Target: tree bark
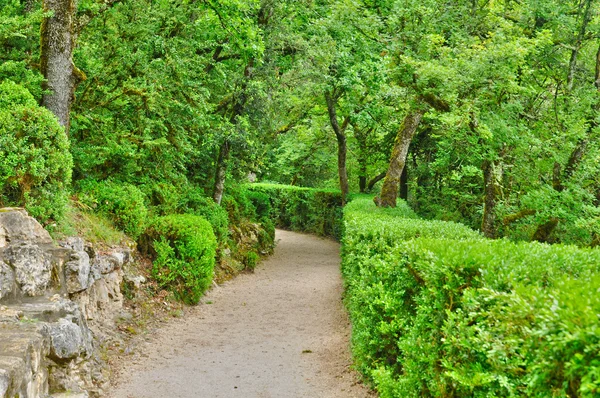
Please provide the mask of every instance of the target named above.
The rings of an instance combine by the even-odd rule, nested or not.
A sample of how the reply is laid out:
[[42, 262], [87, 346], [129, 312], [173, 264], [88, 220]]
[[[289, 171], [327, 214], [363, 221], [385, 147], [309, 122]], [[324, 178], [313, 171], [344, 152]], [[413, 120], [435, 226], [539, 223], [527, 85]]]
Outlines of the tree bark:
[[497, 202], [497, 198], [499, 190], [498, 181], [501, 177], [498, 176], [497, 163], [487, 160], [482, 163], [484, 164], [482, 168], [484, 176], [484, 188], [485, 194], [484, 209], [481, 229], [485, 237], [493, 239], [497, 237], [496, 224], [496, 215], [495, 210]]
[[[226, 176], [232, 143], [226, 136], [219, 149], [215, 171], [214, 185], [213, 190], [213, 198], [216, 203], [220, 205], [224, 191]], [[246, 91], [249, 82], [253, 76], [254, 59], [252, 57], [248, 62], [244, 70], [244, 81], [238, 95], [234, 97], [231, 103], [231, 115], [229, 120], [232, 125], [237, 125], [238, 121], [238, 117], [242, 115], [247, 101], [247, 95]]]
[[419, 125], [424, 114], [424, 110], [411, 110], [405, 118], [397, 135], [383, 186], [382, 187], [380, 196], [376, 200], [376, 204], [380, 207], [396, 207], [396, 202], [398, 194], [400, 181], [405, 165], [409, 147], [413, 137]]
[[333, 92], [325, 91], [325, 98], [327, 105], [330, 122], [336, 136], [338, 144], [338, 172], [340, 185], [340, 189], [342, 194], [342, 205], [346, 204], [346, 199], [349, 192], [349, 188], [346, 165], [347, 151], [347, 141], [345, 131], [349, 123], [349, 116], [345, 119], [341, 126], [339, 125], [336, 108], [338, 98]]
[[217, 162], [215, 174], [215, 180], [213, 192], [213, 198], [216, 203], [220, 205], [223, 197], [225, 181], [227, 172], [227, 165], [229, 160], [230, 150], [230, 145], [228, 141], [226, 141], [220, 146]]
[[567, 79], [567, 90], [571, 91], [573, 87], [576, 68], [577, 66], [577, 60], [578, 54], [582, 46], [586, 33], [588, 24], [591, 20], [592, 16], [591, 7], [592, 0], [588, 0], [580, 3], [580, 8], [586, 7], [583, 11], [583, 18], [581, 26], [573, 47], [569, 64], [569, 69]]
[[367, 192], [369, 192], [372, 190], [376, 183], [384, 179], [386, 175], [386, 172], [383, 172], [372, 178], [367, 185]]
[[400, 197], [401, 199], [406, 200], [408, 199], [408, 169], [405, 163], [405, 165], [402, 172], [400, 180], [400, 187], [399, 191]]
[[354, 128], [354, 135], [356, 139], [358, 146], [358, 154], [357, 158], [359, 166], [359, 193], [366, 193], [367, 183], [367, 137], [372, 131], [372, 129], [366, 130], [359, 129], [357, 126], [353, 126]]
[[544, 243], [551, 243], [549, 239], [551, 234], [558, 225], [560, 219], [556, 218], [553, 218], [543, 224], [539, 225], [532, 237], [532, 240]]
[[74, 16], [76, 7], [75, 0], [43, 0], [44, 10], [53, 12], [53, 16], [44, 18], [41, 29], [41, 71], [46, 79], [45, 89], [50, 91], [42, 96], [42, 104], [53, 113], [68, 134], [70, 119], [70, 110], [74, 95], [75, 88], [79, 82], [86, 78], [74, 65], [72, 58], [75, 38], [74, 31]]

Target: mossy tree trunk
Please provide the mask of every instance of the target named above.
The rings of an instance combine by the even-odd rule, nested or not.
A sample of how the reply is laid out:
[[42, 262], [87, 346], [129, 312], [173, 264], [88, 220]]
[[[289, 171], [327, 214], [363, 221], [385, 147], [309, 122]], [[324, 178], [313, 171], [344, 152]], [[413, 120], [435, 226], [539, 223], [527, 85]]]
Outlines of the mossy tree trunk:
[[[254, 78], [255, 66], [259, 59], [252, 55], [248, 60], [244, 68], [243, 77], [240, 87], [233, 93], [231, 101], [224, 101], [225, 105], [223, 107], [219, 106], [224, 115], [229, 115], [229, 122], [237, 130], [239, 123], [239, 118], [246, 113], [246, 106], [249, 98], [248, 87]], [[224, 137], [223, 141], [219, 147], [215, 169], [213, 191], [213, 199], [217, 204], [221, 203], [224, 192], [226, 179], [231, 152], [234, 151], [240, 139], [235, 137]], [[266, 30], [274, 11], [271, 2], [263, 2], [256, 16], [257, 20], [257, 25], [261, 28]], [[230, 54], [226, 56], [222, 56], [223, 46], [218, 46], [215, 50], [210, 64], [205, 67], [205, 73], [211, 73], [214, 68], [214, 64], [230, 59], [237, 58], [241, 58], [241, 54]]]
[[[231, 150], [233, 143], [228, 137], [225, 137], [219, 148], [215, 170], [214, 186], [213, 191], [213, 198], [216, 203], [220, 205], [223, 197]], [[238, 118], [244, 114], [246, 104], [248, 99], [247, 92], [248, 85], [253, 78], [254, 62], [254, 58], [250, 58], [244, 70], [244, 78], [243, 83], [239, 91], [231, 103], [231, 115], [229, 119], [230, 123], [234, 126], [238, 126]]]
[[45, 88], [48, 92], [42, 97], [42, 104], [54, 114], [68, 134], [70, 118], [69, 114], [76, 86], [85, 76], [74, 66], [72, 58], [75, 38], [74, 29], [74, 16], [76, 8], [75, 0], [43, 0], [43, 7], [45, 12], [52, 12], [52, 16], [43, 19], [41, 31], [41, 71], [46, 79]]
[[406, 200], [408, 199], [408, 168], [406, 164], [404, 165], [403, 171], [401, 175], [400, 184], [399, 195], [400, 193], [400, 198]]
[[392, 152], [389, 165], [380, 195], [376, 200], [376, 204], [381, 207], [396, 207], [396, 203], [400, 185], [402, 174], [404, 170], [409, 147], [413, 137], [419, 126], [425, 111], [418, 109], [411, 109], [403, 121], [396, 137], [395, 143]]
[[364, 194], [367, 190], [368, 174], [368, 166], [369, 146], [367, 141], [369, 136], [373, 133], [374, 128], [360, 128], [356, 125], [353, 125], [354, 135], [357, 142], [358, 148], [357, 160], [359, 165], [359, 192]]
[[334, 90], [332, 91], [326, 91], [325, 96], [331, 125], [335, 133], [338, 145], [338, 169], [340, 188], [342, 195], [342, 205], [345, 204], [347, 196], [349, 192], [349, 188], [346, 165], [347, 151], [347, 140], [345, 132], [349, 124], [349, 117], [346, 117], [341, 125], [339, 124], [337, 116], [337, 102], [339, 98], [339, 94]]
[[213, 192], [213, 198], [216, 203], [220, 205], [223, 197], [225, 183], [227, 170], [227, 165], [229, 160], [230, 148], [229, 142], [225, 141], [220, 147], [217, 162], [215, 174], [215, 182]]
[[499, 191], [500, 193], [500, 182], [502, 178], [502, 171], [497, 162], [487, 160], [483, 162], [482, 168], [484, 179], [484, 191], [485, 195], [484, 204], [484, 209], [481, 229], [484, 236], [493, 239], [497, 237], [496, 218], [496, 207]]

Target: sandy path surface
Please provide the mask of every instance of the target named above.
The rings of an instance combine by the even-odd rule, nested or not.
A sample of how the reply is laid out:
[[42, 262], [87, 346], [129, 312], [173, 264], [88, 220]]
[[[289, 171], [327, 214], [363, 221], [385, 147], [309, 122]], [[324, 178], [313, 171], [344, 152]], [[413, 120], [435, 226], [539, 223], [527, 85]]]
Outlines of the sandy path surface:
[[339, 270], [339, 245], [332, 241], [311, 236], [278, 230], [276, 238], [279, 242], [273, 256], [258, 266], [255, 273], [241, 275], [208, 293], [202, 304], [192, 310], [184, 319], [176, 320], [160, 330], [133, 358], [126, 368], [121, 369], [118, 384], [113, 391], [112, 398], [197, 397], [292, 398], [296, 397], [331, 398], [371, 397], [371, 393], [357, 381], [357, 376], [350, 368], [349, 340], [350, 328], [341, 300], [342, 286]]

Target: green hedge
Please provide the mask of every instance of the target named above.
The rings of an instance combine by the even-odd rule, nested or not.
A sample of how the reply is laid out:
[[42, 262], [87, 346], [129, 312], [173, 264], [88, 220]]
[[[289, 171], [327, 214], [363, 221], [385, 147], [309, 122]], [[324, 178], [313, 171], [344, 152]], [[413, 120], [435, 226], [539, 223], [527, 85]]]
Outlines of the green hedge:
[[346, 287], [346, 299], [353, 325], [353, 351], [358, 368], [374, 383], [382, 397], [506, 397], [517, 396], [540, 397], [600, 397], [600, 251], [573, 247], [485, 240], [476, 233], [459, 224], [420, 220], [402, 203], [398, 209], [377, 209], [368, 198], [356, 198], [344, 210], [345, 232], [343, 243], [343, 271]]
[[253, 205], [259, 217], [272, 219], [277, 227], [292, 230], [312, 233], [322, 236], [329, 236], [340, 239], [342, 232], [341, 216], [342, 212], [341, 192], [333, 190], [323, 190], [275, 184], [257, 184], [248, 185], [247, 189], [252, 193], [248, 196]]
[[152, 273], [160, 287], [172, 291], [177, 299], [189, 304], [196, 304], [206, 289], [210, 286], [213, 276], [217, 243], [212, 227], [209, 222], [200, 216], [186, 214], [157, 217], [149, 226], [142, 240], [143, 242], [140, 246], [154, 257]]

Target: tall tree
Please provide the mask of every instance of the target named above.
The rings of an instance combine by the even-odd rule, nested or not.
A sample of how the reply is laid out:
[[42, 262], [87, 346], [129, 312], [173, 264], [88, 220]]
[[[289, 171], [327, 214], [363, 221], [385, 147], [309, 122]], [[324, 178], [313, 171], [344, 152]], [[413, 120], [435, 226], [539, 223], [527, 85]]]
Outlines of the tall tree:
[[347, 141], [346, 132], [350, 119], [349, 115], [345, 117], [341, 125], [339, 123], [337, 113], [337, 102], [341, 94], [334, 89], [333, 91], [325, 91], [325, 97], [330, 123], [337, 139], [338, 155], [338, 171], [339, 181], [342, 197], [342, 203], [345, 204], [349, 191], [348, 178], [346, 166], [347, 150]]
[[70, 126], [70, 112], [75, 90], [79, 82], [85, 79], [85, 75], [74, 66], [73, 59], [73, 52], [75, 40], [74, 21], [76, 10], [76, 0], [43, 0], [43, 9], [51, 14], [43, 19], [41, 31], [41, 71], [46, 80], [46, 88], [48, 92], [44, 94], [42, 104], [58, 118], [60, 125], [64, 127], [67, 134]]

